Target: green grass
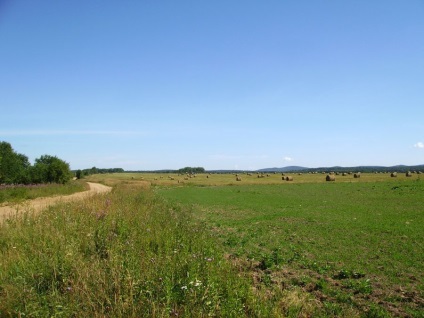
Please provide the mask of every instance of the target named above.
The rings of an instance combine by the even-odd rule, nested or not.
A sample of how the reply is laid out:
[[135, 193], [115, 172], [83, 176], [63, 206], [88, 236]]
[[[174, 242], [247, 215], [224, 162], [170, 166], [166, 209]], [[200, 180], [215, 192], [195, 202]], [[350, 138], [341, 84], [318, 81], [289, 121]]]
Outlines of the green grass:
[[274, 315], [273, 303], [261, 303], [260, 293], [254, 295], [247, 280], [239, 276], [237, 272], [223, 256], [222, 250], [215, 243], [202, 224], [194, 222], [190, 210], [179, 208], [165, 203], [150, 191], [120, 185], [110, 194], [97, 196], [78, 203], [61, 204], [34, 216], [22, 215], [7, 221], [0, 229], [0, 317], [51, 317], [55, 316], [76, 317], [196, 317], [215, 316], [230, 317]]
[[153, 174], [112, 174], [90, 176], [89, 180], [115, 186], [111, 193], [95, 196], [76, 203], [63, 203], [38, 214], [21, 214], [3, 223], [0, 228], [0, 317], [170, 317], [391, 317], [400, 316], [423, 317], [424, 217], [422, 203], [424, 184], [418, 177], [409, 178], [366, 175], [359, 181], [352, 178], [330, 183], [323, 181], [323, 176], [312, 175], [300, 176], [290, 183], [282, 182], [279, 175], [258, 179], [253, 176], [249, 181], [236, 182], [233, 175], [196, 176], [196, 181], [171, 179]]
[[80, 181], [72, 181], [65, 184], [44, 184], [40, 185], [20, 186], [12, 186], [0, 187], [0, 204], [6, 202], [11, 203], [15, 203], [20, 202], [24, 200], [34, 199], [40, 197], [46, 197], [56, 195], [66, 195], [78, 192], [87, 190], [88, 186], [84, 183]]
[[230, 254], [242, 261], [247, 269], [263, 275], [269, 270], [265, 280], [289, 286], [300, 286], [306, 290], [310, 289], [315, 296], [323, 295], [335, 299], [337, 303], [358, 307], [364, 313], [374, 306], [383, 310], [389, 306], [378, 306], [381, 301], [393, 304], [401, 311], [416, 315], [424, 310], [422, 299], [424, 288], [424, 251], [423, 247], [424, 231], [424, 208], [422, 201], [424, 194], [424, 183], [418, 179], [380, 182], [328, 183], [306, 183], [275, 185], [256, 185], [197, 187], [178, 187], [158, 188], [158, 192], [170, 201], [193, 207], [196, 216], [207, 224]]

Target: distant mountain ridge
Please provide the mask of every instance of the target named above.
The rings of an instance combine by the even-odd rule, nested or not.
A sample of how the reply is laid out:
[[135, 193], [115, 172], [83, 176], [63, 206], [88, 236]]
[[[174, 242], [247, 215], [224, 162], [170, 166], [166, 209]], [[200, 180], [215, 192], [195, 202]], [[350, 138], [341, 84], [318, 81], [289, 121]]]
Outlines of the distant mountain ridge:
[[416, 165], [410, 166], [406, 165], [384, 166], [364, 166], [344, 167], [340, 166], [324, 167], [312, 168], [297, 166], [291, 166], [276, 168], [266, 168], [257, 170], [255, 171], [262, 172], [311, 172], [332, 171], [336, 172], [341, 171], [345, 171], [372, 172], [376, 171], [381, 172], [391, 172], [395, 171], [399, 172], [412, 171], [424, 171], [424, 164], [420, 165]]
[[[301, 172], [305, 173], [314, 172], [374, 172], [394, 172], [419, 171], [424, 172], [424, 164], [420, 165], [416, 165], [412, 166], [405, 165], [385, 166], [362, 166], [346, 167], [340, 166], [324, 167], [312, 168], [300, 166], [292, 166], [280, 167], [266, 168], [255, 170], [228, 169], [206, 170], [204, 172], [213, 173], [241, 173], [250, 171], [251, 172], [260, 172], [264, 173], [271, 172], [277, 172], [281, 173], [290, 172]], [[143, 172], [166, 173], [179, 173], [179, 170], [171, 169], [163, 169], [159, 170], [141, 170], [135, 171], [133, 170], [124, 172]]]
[[270, 168], [266, 168], [257, 170], [255, 171], [262, 172], [284, 172], [297, 171], [301, 171], [305, 170], [310, 169], [310, 168], [298, 166], [285, 166], [287, 167], [283, 167], [277, 168], [278, 167]]

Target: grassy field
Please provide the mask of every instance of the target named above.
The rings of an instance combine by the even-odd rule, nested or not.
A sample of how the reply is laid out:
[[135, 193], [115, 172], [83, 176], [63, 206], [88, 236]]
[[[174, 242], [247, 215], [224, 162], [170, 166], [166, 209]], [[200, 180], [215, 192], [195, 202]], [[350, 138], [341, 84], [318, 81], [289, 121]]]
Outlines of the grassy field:
[[[326, 174], [305, 174], [291, 173], [283, 176], [293, 176], [293, 181], [283, 181], [280, 173], [272, 173], [260, 175], [264, 177], [258, 178], [258, 174], [254, 173], [250, 175], [246, 173], [238, 174], [242, 181], [236, 181], [236, 174], [200, 174], [193, 176], [181, 175], [174, 173], [117, 173], [115, 174], [101, 174], [90, 176], [89, 180], [106, 184], [111, 186], [122, 183], [128, 184], [165, 185], [177, 185], [181, 186], [186, 185], [211, 186], [230, 185], [243, 185], [247, 184], [258, 185], [262, 185], [292, 183], [326, 183]], [[391, 178], [390, 174], [386, 173], [362, 173], [360, 178], [354, 178], [353, 173], [345, 176], [340, 175], [336, 175], [336, 183], [353, 183], [414, 180], [419, 180], [424, 175], [420, 174], [414, 174], [410, 177], [406, 177], [404, 173], [398, 173], [396, 178]]]
[[89, 180], [115, 186], [112, 193], [94, 197], [78, 203], [59, 205], [35, 216], [23, 215], [10, 220], [0, 227], [0, 317], [44, 317], [48, 316], [83, 317], [207, 317], [424, 317], [424, 229], [424, 184], [419, 175], [391, 177], [387, 174], [362, 174], [358, 180], [351, 176], [336, 176], [336, 182], [325, 182], [325, 175], [293, 175], [293, 182], [282, 181], [279, 173], [262, 177], [241, 175], [242, 181], [236, 181], [235, 175], [200, 175], [193, 177], [164, 174], [134, 174], [91, 175]]
[[236, 260], [245, 272], [271, 288], [289, 289], [297, 285], [312, 295], [340, 316], [349, 307], [355, 308], [364, 313], [372, 310], [381, 315], [388, 314], [396, 315], [407, 314], [414, 316], [423, 316], [424, 251], [423, 247], [424, 229], [424, 207], [422, 203], [424, 196], [424, 183], [420, 181], [391, 180], [382, 182], [328, 183], [304, 183], [277, 185], [255, 185], [196, 187], [170, 187], [158, 189], [160, 195], [170, 200], [193, 208], [195, 216], [204, 221], [215, 234], [217, 240], [225, 247], [231, 258]]
[[49, 184], [31, 185], [25, 186], [21, 185], [15, 186], [0, 186], [0, 204], [7, 202], [10, 203], [15, 203], [23, 201], [40, 197], [47, 197], [57, 195], [66, 195], [71, 194], [77, 192], [88, 190], [88, 186], [84, 182], [80, 181], [72, 181], [65, 184]]

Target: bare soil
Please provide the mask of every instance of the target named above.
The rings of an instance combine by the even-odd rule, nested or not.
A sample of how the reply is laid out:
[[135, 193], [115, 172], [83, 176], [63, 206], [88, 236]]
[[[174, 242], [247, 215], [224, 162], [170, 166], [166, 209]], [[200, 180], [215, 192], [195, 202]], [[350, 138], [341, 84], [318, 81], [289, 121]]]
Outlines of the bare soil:
[[39, 198], [32, 200], [28, 200], [22, 203], [4, 206], [0, 206], [0, 221], [5, 219], [18, 213], [25, 212], [38, 212], [52, 205], [56, 204], [60, 202], [67, 202], [72, 201], [81, 200], [90, 196], [101, 193], [106, 193], [111, 191], [112, 187], [107, 186], [97, 183], [86, 182], [90, 188], [89, 190], [68, 195], [61, 196], [45, 197]]

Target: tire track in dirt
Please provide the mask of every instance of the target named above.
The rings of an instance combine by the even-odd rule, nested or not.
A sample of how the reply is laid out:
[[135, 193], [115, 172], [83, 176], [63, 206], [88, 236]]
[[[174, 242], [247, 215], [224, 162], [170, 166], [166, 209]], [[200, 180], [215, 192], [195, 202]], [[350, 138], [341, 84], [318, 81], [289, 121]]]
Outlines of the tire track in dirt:
[[107, 186], [97, 183], [86, 182], [90, 188], [89, 190], [68, 195], [48, 197], [37, 198], [32, 200], [28, 200], [22, 203], [5, 206], [0, 206], [0, 221], [1, 221], [20, 212], [38, 212], [60, 202], [67, 202], [81, 200], [96, 194], [107, 193], [111, 191], [112, 187]]

